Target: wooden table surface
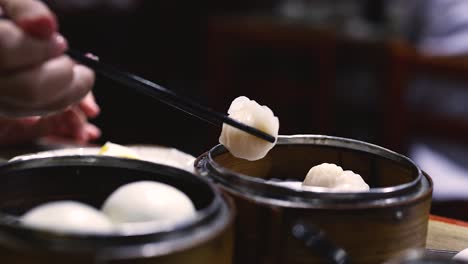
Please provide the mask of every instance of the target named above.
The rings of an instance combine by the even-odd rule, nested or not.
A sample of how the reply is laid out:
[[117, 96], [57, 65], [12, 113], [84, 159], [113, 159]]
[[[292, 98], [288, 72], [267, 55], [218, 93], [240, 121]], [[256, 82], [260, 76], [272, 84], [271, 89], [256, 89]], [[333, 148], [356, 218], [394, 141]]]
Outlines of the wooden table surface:
[[460, 221], [448, 218], [432, 215], [431, 214], [428, 229], [428, 234], [427, 239], [426, 248], [431, 249], [438, 250], [459, 251], [463, 249], [468, 248], [468, 222]]

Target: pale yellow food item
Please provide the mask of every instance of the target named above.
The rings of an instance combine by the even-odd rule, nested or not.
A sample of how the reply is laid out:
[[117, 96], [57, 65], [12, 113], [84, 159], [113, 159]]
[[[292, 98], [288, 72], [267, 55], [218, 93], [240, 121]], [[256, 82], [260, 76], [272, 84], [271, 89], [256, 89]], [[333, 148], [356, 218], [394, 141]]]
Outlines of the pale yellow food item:
[[309, 171], [303, 183], [303, 187], [311, 186], [322, 187], [328, 188], [333, 191], [353, 192], [368, 191], [369, 189], [369, 185], [365, 183], [361, 176], [349, 170], [343, 171], [343, 169], [335, 164], [327, 163], [322, 163], [322, 164], [312, 167]]
[[188, 220], [196, 216], [196, 212], [195, 208], [190, 198], [186, 194], [172, 186], [163, 183], [150, 181], [138, 181], [121, 186], [116, 190], [107, 198], [102, 207], [102, 211], [110, 218], [112, 222], [116, 224], [133, 223], [155, 221], [176, 223]]
[[[270, 108], [260, 105], [255, 101], [241, 95], [232, 102], [228, 111], [229, 117], [249, 126], [254, 127], [277, 138], [279, 127], [279, 121]], [[273, 148], [276, 143], [271, 143], [240, 130], [227, 124], [223, 124], [221, 135], [220, 134], [219, 142], [223, 145], [236, 157], [252, 161], [263, 158]]]
[[101, 148], [98, 153], [100, 155], [112, 156], [117, 157], [135, 159], [140, 159], [140, 158], [137, 153], [133, 150], [127, 147], [110, 142], [106, 142]]
[[105, 234], [110, 233], [114, 231], [114, 227], [112, 223], [103, 213], [92, 207], [85, 204], [73, 201], [54, 201], [38, 206], [28, 211], [21, 219], [21, 221], [24, 225], [36, 228], [66, 233], [82, 233]]

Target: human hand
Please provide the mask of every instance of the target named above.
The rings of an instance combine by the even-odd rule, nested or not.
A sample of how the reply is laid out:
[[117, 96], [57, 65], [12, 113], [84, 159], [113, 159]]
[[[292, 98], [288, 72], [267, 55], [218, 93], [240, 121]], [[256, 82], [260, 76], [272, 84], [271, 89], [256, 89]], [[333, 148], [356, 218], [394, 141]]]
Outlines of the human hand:
[[[4, 121], [12, 117], [24, 117], [49, 114], [60, 111], [80, 101], [90, 90], [94, 82], [94, 73], [86, 67], [77, 64], [64, 54], [67, 47], [67, 41], [57, 32], [58, 26], [55, 16], [42, 2], [35, 0], [0, 0], [2, 11], [11, 20], [0, 20], [0, 116], [5, 117]], [[66, 111], [58, 116], [70, 114], [70, 110]]]
[[57, 140], [72, 141], [79, 143], [86, 143], [98, 138], [102, 132], [97, 127], [87, 121], [87, 118], [92, 118], [99, 114], [100, 110], [94, 99], [93, 95], [90, 92], [80, 103], [71, 107], [59, 113], [42, 117], [37, 116], [33, 117], [17, 118], [10, 118], [0, 117], [0, 145], [14, 145], [31, 142], [44, 137], [52, 137]]

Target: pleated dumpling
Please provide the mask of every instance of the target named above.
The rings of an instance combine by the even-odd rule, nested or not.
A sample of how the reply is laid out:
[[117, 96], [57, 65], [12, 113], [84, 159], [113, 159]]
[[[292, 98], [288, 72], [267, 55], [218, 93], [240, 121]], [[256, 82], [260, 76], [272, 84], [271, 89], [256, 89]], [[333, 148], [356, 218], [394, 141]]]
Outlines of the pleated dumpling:
[[[279, 129], [279, 121], [270, 108], [260, 105], [255, 101], [241, 95], [232, 102], [228, 111], [229, 117], [249, 126], [254, 127], [277, 138]], [[271, 143], [240, 130], [224, 123], [219, 141], [222, 144], [236, 157], [252, 161], [263, 158], [273, 148], [276, 143]]]
[[305, 180], [303, 182], [304, 187], [308, 186], [312, 186], [330, 188], [331, 191], [352, 192], [369, 191], [369, 185], [364, 181], [360, 175], [353, 172], [349, 170], [343, 171], [343, 169], [335, 164], [331, 163], [322, 163], [311, 168], [306, 176]]

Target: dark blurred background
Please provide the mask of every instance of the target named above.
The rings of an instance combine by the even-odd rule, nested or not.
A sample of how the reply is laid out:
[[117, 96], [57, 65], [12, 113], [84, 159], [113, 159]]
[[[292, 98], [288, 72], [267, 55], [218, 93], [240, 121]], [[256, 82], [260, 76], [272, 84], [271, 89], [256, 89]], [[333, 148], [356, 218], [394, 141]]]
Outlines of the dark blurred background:
[[[468, 51], [468, 1], [421, 0], [276, 0], [200, 1], [100, 0], [48, 0], [48, 4], [58, 15], [62, 32], [68, 39], [73, 48], [94, 53], [104, 62], [142, 76], [224, 113], [235, 96], [244, 95], [270, 107], [280, 119], [280, 134], [325, 134], [359, 139], [386, 147], [411, 157], [434, 178], [436, 184], [433, 213], [468, 220], [468, 171], [468, 155], [465, 146], [468, 136], [468, 94], [465, 86], [468, 74], [466, 55]], [[196, 156], [218, 143], [219, 129], [105, 79], [98, 78], [94, 91], [103, 112], [94, 122], [104, 130], [100, 143], [111, 141], [121, 144], [156, 144], [175, 147]]]

